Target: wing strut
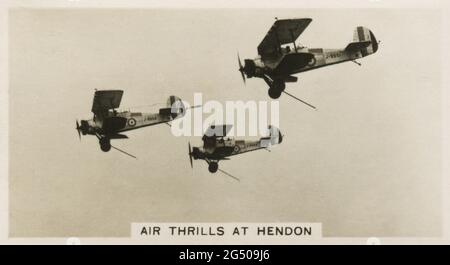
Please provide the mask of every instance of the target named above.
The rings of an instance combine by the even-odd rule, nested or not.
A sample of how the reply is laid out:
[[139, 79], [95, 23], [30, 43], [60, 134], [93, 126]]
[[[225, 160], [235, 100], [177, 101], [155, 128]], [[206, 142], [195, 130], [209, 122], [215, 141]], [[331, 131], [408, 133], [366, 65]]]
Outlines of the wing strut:
[[292, 29], [289, 29], [291, 36], [293, 45], [294, 45], [295, 52], [297, 52], [297, 47], [295, 43], [294, 37]]
[[277, 49], [279, 54], [282, 55], [281, 43], [279, 39], [278, 33], [275, 26], [275, 35], [277, 43]]

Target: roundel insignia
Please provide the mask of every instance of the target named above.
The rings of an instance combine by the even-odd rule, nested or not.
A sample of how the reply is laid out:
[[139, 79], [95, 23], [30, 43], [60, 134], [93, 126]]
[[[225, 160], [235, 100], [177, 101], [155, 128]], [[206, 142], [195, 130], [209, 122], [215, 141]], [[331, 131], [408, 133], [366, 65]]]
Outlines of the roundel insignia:
[[136, 120], [134, 118], [130, 118], [128, 121], [128, 125], [132, 127], [134, 127], [136, 124]]
[[234, 146], [234, 151], [233, 149], [234, 153], [238, 153], [240, 151], [240, 147], [237, 145]]
[[309, 62], [308, 61], [308, 66], [314, 66], [316, 63], [316, 58], [314, 57], [313, 56]]

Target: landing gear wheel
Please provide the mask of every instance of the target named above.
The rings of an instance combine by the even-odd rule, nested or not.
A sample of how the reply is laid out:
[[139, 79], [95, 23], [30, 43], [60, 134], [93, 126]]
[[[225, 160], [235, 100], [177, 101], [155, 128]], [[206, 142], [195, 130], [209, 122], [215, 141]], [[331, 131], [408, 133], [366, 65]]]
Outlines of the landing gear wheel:
[[104, 152], [108, 152], [111, 148], [110, 139], [106, 138], [101, 138], [99, 141], [101, 150]]
[[218, 168], [218, 163], [216, 162], [210, 162], [208, 168], [209, 172], [212, 173], [213, 173], [217, 172]]
[[286, 86], [284, 81], [280, 80], [274, 80], [268, 92], [269, 96], [273, 99], [277, 99], [281, 96], [282, 90], [283, 92]]
[[272, 85], [272, 89], [273, 88], [281, 92], [284, 91], [286, 86], [284, 81], [282, 80], [274, 80]]
[[273, 99], [278, 99], [281, 95], [282, 92], [274, 88], [270, 88], [268, 91], [268, 95]]

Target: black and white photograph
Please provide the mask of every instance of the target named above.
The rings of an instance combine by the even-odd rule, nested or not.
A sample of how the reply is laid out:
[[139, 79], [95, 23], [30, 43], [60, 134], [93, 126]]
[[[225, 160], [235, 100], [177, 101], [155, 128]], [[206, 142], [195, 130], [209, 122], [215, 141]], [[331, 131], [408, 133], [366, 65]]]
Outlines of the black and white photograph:
[[2, 78], [1, 95], [2, 191], [2, 243], [101, 244], [106, 239], [108, 243], [147, 244], [383, 244], [413, 244], [425, 241], [448, 245], [448, 118], [448, 4], [440, 0], [434, 6], [426, 1], [387, 3], [376, 1], [319, 1], [315, 4], [296, 1], [259, 5], [254, 1], [209, 3], [201, 0], [189, 5], [181, 1], [157, 2], [77, 1], [12, 1], [2, 9], [2, 45]]

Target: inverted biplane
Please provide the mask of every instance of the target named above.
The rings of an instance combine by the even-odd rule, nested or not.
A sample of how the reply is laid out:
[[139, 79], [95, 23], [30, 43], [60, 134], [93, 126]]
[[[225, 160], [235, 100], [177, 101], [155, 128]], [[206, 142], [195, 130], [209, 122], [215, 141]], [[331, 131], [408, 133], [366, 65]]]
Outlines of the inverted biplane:
[[111, 139], [126, 139], [129, 137], [122, 133], [132, 130], [163, 123], [168, 123], [185, 115], [185, 108], [183, 103], [178, 97], [174, 96], [169, 97], [165, 108], [160, 108], [158, 113], [147, 113], [124, 111], [120, 112], [115, 109], [119, 107], [122, 98], [123, 90], [102, 90], [95, 92], [92, 108], [94, 117], [89, 120], [76, 121], [76, 129], [81, 140], [81, 135], [94, 135], [99, 139], [100, 149], [106, 153], [112, 148], [131, 156], [136, 157], [111, 145]]
[[308, 18], [303, 18], [299, 19], [284, 19], [276, 20], [272, 27], [257, 48], [259, 56], [255, 59], [245, 59], [243, 66], [238, 55], [239, 70], [245, 83], [246, 78], [256, 77], [261, 78], [268, 84], [269, 88], [268, 93], [271, 98], [276, 99], [280, 97], [282, 92], [314, 108], [315, 107], [307, 103], [284, 91], [286, 86], [285, 82], [295, 82], [299, 79], [292, 75], [326, 66], [351, 61], [359, 65], [362, 65], [355, 60], [377, 52], [379, 43], [372, 32], [367, 28], [360, 26], [354, 30], [353, 41], [347, 45], [344, 49], [335, 49], [309, 48], [296, 44], [297, 39], [309, 25], [312, 19]]
[[189, 155], [191, 167], [193, 167], [193, 160], [201, 159], [207, 162], [209, 172], [214, 173], [218, 171], [218, 170], [236, 179], [238, 179], [224, 171], [219, 169], [218, 164], [219, 160], [229, 160], [228, 157], [262, 149], [269, 149], [272, 145], [280, 144], [284, 138], [278, 128], [272, 126], [268, 126], [269, 132], [267, 137], [263, 137], [258, 140], [249, 141], [243, 140], [235, 140], [234, 138], [226, 137], [232, 127], [231, 125], [211, 125], [202, 137], [203, 147], [193, 147], [192, 150], [189, 142]]

